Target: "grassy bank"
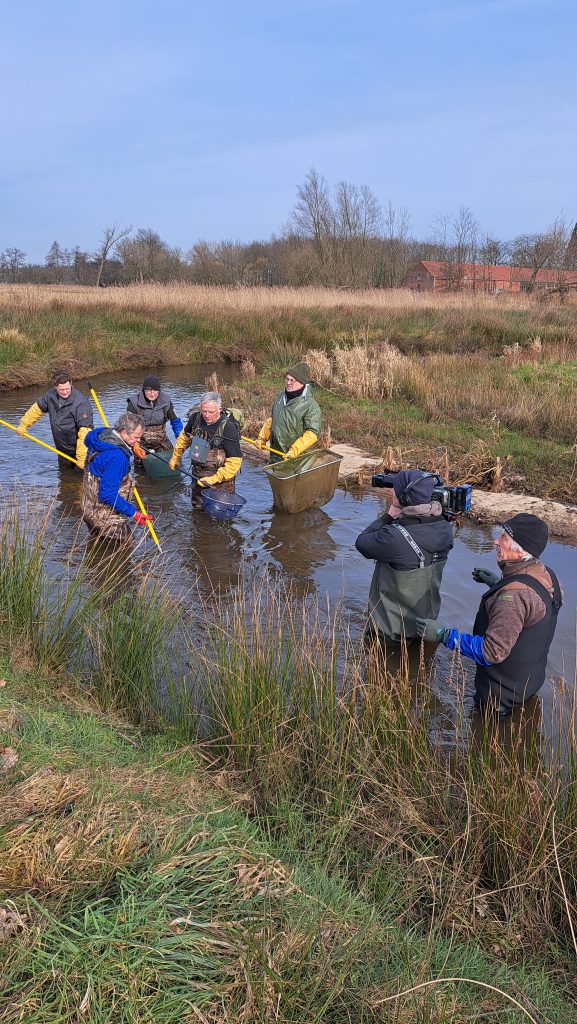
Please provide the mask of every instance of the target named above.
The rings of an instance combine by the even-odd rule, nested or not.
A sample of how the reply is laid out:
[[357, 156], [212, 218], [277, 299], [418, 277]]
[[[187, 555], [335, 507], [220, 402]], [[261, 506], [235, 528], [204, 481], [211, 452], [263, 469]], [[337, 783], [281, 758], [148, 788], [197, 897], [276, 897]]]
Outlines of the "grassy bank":
[[[489, 1017], [496, 1021], [575, 1021], [577, 1016], [568, 991], [543, 968], [500, 964], [473, 943], [403, 926], [401, 898], [371, 899], [339, 874], [306, 857], [288, 841], [267, 838], [258, 820], [251, 820], [225, 773], [208, 772], [193, 749], [179, 747], [171, 734], [145, 735], [54, 688], [53, 680], [4, 668], [0, 700], [0, 730], [19, 760], [0, 776], [1, 878], [0, 934], [3, 956], [0, 1014], [2, 1021], [51, 1024], [81, 1020], [127, 1022], [233, 1021], [356, 1022], [417, 1020], [437, 1024]], [[471, 981], [419, 988], [424, 981], [455, 977]]]
[[321, 402], [334, 440], [358, 444], [378, 454], [391, 446], [402, 462], [438, 467], [446, 454], [455, 475], [486, 484], [499, 457], [512, 487], [540, 495], [575, 501], [577, 420], [574, 382], [577, 363], [577, 302], [501, 296], [414, 295], [405, 291], [346, 292], [320, 289], [233, 289], [145, 285], [118, 289], [0, 286], [0, 389], [45, 383], [55, 367], [66, 366], [76, 378], [109, 371], [223, 360], [254, 365], [257, 377], [238, 384], [238, 398], [256, 421], [269, 413], [271, 398], [281, 382], [283, 367], [307, 353], [313, 357]]
[[[348, 639], [344, 611], [316, 608], [263, 576], [227, 602], [194, 594], [177, 606], [151, 585], [158, 570], [120, 586], [117, 574], [95, 585], [81, 576], [52, 578], [42, 557], [49, 543], [43, 522], [5, 513], [0, 538], [0, 618], [6, 686], [0, 687], [5, 773], [0, 775], [4, 813], [0, 859], [9, 925], [7, 985], [0, 989], [0, 1016], [9, 1021], [114, 1020], [383, 1021], [462, 1022], [485, 1014], [502, 1020], [512, 1005], [492, 989], [452, 983], [418, 988], [442, 977], [463, 977], [502, 989], [526, 1007], [517, 1019], [576, 1021], [572, 924], [577, 902], [574, 736], [564, 735], [568, 753], [559, 767], [556, 749], [545, 753], [525, 717], [512, 723], [508, 738], [489, 730], [479, 744], [471, 743], [459, 663], [455, 662], [450, 696], [456, 711], [439, 718], [423, 673], [414, 683], [403, 669], [391, 674], [377, 650], [359, 650]], [[438, 729], [454, 731], [453, 757], [431, 740]], [[183, 659], [150, 656], [159, 650], [182, 651]], [[381, 1002], [406, 988], [415, 990], [400, 1001]]]

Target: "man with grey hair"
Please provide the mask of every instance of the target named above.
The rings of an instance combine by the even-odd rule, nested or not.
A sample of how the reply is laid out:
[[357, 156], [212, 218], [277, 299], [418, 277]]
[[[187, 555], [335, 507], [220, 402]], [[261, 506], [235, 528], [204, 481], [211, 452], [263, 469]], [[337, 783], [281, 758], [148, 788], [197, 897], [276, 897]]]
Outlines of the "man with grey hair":
[[84, 477], [82, 510], [84, 520], [91, 529], [111, 541], [125, 541], [130, 534], [129, 521], [133, 520], [141, 526], [152, 521], [152, 517], [139, 512], [131, 502], [134, 488], [134, 483], [130, 472], [132, 455], [145, 458], [146, 452], [138, 445], [144, 430], [144, 420], [140, 415], [126, 413], [118, 418], [113, 428], [104, 427], [89, 432], [85, 439], [87, 454]]
[[475, 703], [480, 710], [489, 707], [501, 714], [507, 714], [537, 692], [544, 682], [548, 652], [555, 632], [558, 612], [562, 603], [562, 593], [556, 574], [541, 562], [539, 557], [547, 544], [548, 528], [544, 521], [533, 515], [521, 513], [504, 522], [495, 543], [498, 563], [503, 576], [481, 568], [473, 569], [473, 579], [489, 586], [488, 591], [483, 595], [471, 634], [461, 633], [456, 629], [443, 626], [436, 620], [417, 618], [417, 631], [424, 639], [443, 643], [449, 649], [459, 648], [462, 654], [476, 662]]
[[223, 409], [221, 395], [217, 392], [206, 392], [201, 398], [197, 409], [192, 411], [184, 428], [177, 439], [169, 465], [172, 470], [178, 469], [183, 454], [191, 445], [194, 437], [202, 439], [206, 442], [206, 457], [204, 461], [192, 461], [191, 466], [195, 480], [192, 489], [192, 501], [198, 497], [200, 489], [204, 487], [219, 486], [228, 491], [235, 491], [235, 478], [241, 468], [242, 458], [240, 443], [240, 427], [231, 410]]

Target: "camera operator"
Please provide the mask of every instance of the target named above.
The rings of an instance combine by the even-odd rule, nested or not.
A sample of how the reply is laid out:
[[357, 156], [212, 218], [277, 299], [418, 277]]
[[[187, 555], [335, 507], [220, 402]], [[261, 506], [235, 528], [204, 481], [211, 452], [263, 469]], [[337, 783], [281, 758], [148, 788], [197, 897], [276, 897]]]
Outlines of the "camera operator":
[[402, 470], [393, 477], [393, 497], [388, 513], [371, 523], [356, 539], [356, 548], [365, 557], [376, 561], [369, 594], [369, 625], [377, 634], [389, 641], [400, 643], [404, 638], [408, 643], [417, 637], [416, 620], [418, 616], [436, 618], [441, 604], [440, 589], [443, 570], [449, 553], [453, 545], [453, 528], [443, 515], [441, 503], [431, 498], [439, 477], [419, 470]]
[[494, 542], [501, 576], [483, 568], [473, 569], [473, 579], [490, 587], [481, 599], [471, 635], [424, 617], [417, 619], [418, 633], [426, 640], [441, 642], [449, 649], [459, 648], [461, 654], [475, 661], [477, 665], [475, 680], [475, 704], [478, 710], [491, 709], [504, 716], [538, 691], [544, 682], [548, 652], [555, 630], [562, 597], [560, 585], [553, 571], [542, 563], [539, 557], [547, 544], [548, 528], [545, 522], [534, 515], [521, 513], [502, 523], [500, 534]]

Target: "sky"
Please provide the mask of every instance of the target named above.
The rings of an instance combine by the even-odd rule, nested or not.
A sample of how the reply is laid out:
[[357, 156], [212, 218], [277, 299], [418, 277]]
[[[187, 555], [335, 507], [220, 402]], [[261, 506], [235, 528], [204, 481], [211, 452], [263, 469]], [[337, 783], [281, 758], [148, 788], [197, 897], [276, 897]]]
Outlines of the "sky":
[[0, 186], [0, 250], [13, 245], [25, 251], [29, 261], [43, 261], [52, 241], [94, 252], [105, 228], [113, 223], [156, 230], [167, 243], [187, 252], [198, 239], [265, 239], [284, 230], [307, 172], [313, 167], [333, 186], [342, 180], [369, 186], [382, 203], [408, 209], [415, 238], [430, 237], [435, 218], [469, 205], [483, 230], [501, 239], [544, 229], [560, 214], [577, 221], [577, 5], [574, 0], [162, 0], [101, 0], [95, 5], [76, 0], [28, 0], [4, 7], [0, 35], [2, 75]]

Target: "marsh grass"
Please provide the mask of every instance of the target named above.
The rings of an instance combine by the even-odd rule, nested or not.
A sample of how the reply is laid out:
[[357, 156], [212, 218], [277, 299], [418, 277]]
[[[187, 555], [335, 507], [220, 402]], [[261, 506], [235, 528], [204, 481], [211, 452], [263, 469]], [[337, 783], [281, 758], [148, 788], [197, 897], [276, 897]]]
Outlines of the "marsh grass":
[[[260, 830], [274, 843], [285, 844], [314, 871], [330, 872], [393, 927], [414, 936], [421, 958], [403, 973], [395, 956], [393, 991], [443, 972], [436, 953], [440, 941], [449, 959], [457, 944], [474, 942], [499, 964], [554, 961], [560, 979], [569, 978], [574, 956], [571, 928], [577, 904], [577, 806], [574, 777], [575, 738], [566, 717], [558, 728], [564, 751], [549, 747], [524, 715], [510, 724], [508, 737], [487, 722], [473, 743], [463, 668], [456, 658], [439, 706], [425, 659], [412, 679], [405, 659], [393, 670], [379, 646], [354, 644], [348, 630], [346, 608], [325, 606], [284, 588], [275, 577], [259, 574], [227, 598], [195, 596], [196, 621], [176, 620], [171, 602], [147, 580], [77, 592], [74, 615], [53, 618], [50, 577], [31, 605], [17, 603], [18, 581], [38, 580], [48, 567], [39, 557], [46, 535], [10, 522], [9, 543], [0, 543], [0, 571], [9, 581], [0, 606], [17, 658], [19, 639], [27, 638], [30, 662], [81, 683], [76, 696], [88, 695], [148, 727], [169, 728], [175, 741], [204, 758], [215, 781], [226, 773], [228, 799], [250, 807]], [[151, 838], [149, 819], [130, 809], [139, 773], [123, 778], [131, 793], [128, 812], [107, 803], [105, 789], [91, 795], [83, 770], [70, 779], [62, 765], [90, 766], [94, 744], [86, 738], [75, 754], [59, 756], [46, 777], [40, 764], [22, 778], [23, 790], [12, 791], [21, 821], [11, 839], [13, 856], [4, 865], [12, 891], [21, 891], [35, 878], [35, 900], [53, 899], [76, 879], [83, 905], [67, 902], [69, 931], [51, 918], [34, 936], [34, 974], [24, 938], [13, 985], [29, 994], [24, 1020], [49, 1020], [82, 1001], [89, 987], [85, 966], [89, 948], [100, 949], [106, 983], [90, 996], [96, 1007], [108, 1005], [127, 989], [122, 974], [134, 970], [134, 1000], [153, 1019], [163, 1020], [159, 993], [173, 981], [178, 992], [205, 992], [212, 1014], [219, 998], [231, 1015], [252, 996], [246, 1020], [264, 1021], [281, 1004], [285, 1020], [332, 1019], [329, 1006], [344, 1019], [374, 1020], [372, 985], [383, 995], [384, 976], [377, 971], [371, 928], [364, 927], [361, 945], [336, 942], [334, 963], [322, 977], [326, 943], [317, 938], [324, 925], [288, 924], [285, 896], [269, 942], [261, 910], [254, 918], [245, 894], [237, 911], [238, 932], [215, 924], [236, 886], [229, 876], [195, 903], [205, 861], [183, 835], [181, 792], [174, 813]], [[430, 992], [421, 1006], [423, 1020], [451, 1021], [451, 1011]], [[54, 723], [44, 723], [36, 736], [50, 748], [67, 740]], [[181, 648], [191, 664], [187, 677], [180, 679], [165, 652]], [[354, 1011], [346, 996], [350, 972], [363, 979]], [[166, 868], [139, 869], [152, 844]], [[55, 811], [47, 836], [45, 814], [29, 815], [43, 804]], [[215, 975], [194, 973], [214, 954]], [[137, 741], [123, 727], [130, 764]], [[47, 658], [53, 628], [58, 639], [57, 659]], [[90, 824], [75, 815], [90, 800]], [[32, 903], [23, 911], [32, 919], [45, 913]], [[188, 936], [179, 956], [174, 933]], [[231, 941], [230, 970], [220, 958]], [[379, 962], [382, 966], [383, 931], [378, 931]], [[121, 971], [114, 950], [129, 958]], [[34, 642], [35, 622], [40, 623], [41, 643]], [[448, 747], [435, 739], [452, 732]], [[369, 974], [358, 966], [367, 953]], [[128, 953], [128, 933], [137, 936]]]

